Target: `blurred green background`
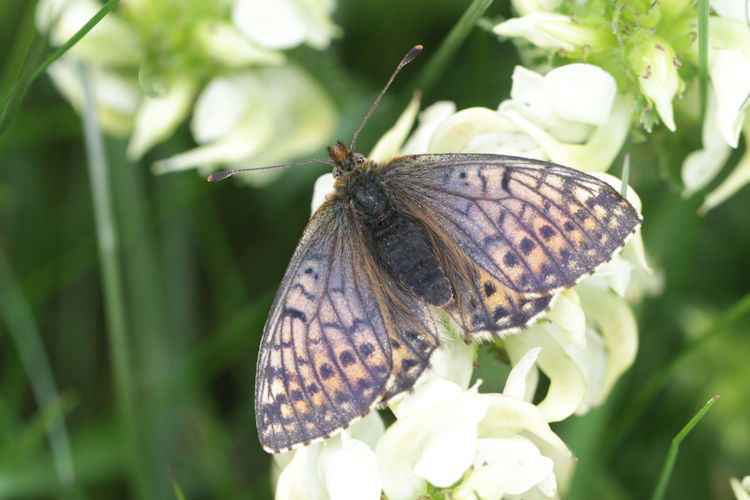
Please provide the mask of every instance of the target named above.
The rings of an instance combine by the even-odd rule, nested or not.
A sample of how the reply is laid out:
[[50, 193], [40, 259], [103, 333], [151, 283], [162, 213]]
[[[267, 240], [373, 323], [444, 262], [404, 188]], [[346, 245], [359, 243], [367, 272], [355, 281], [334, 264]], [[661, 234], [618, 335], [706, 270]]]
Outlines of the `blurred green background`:
[[[136, 394], [137, 440], [124, 440], [118, 413], [92, 196], [80, 119], [44, 75], [31, 86], [9, 128], [0, 137], [0, 461], [0, 498], [133, 498], [138, 494], [132, 477], [141, 477], [140, 488], [151, 498], [174, 498], [170, 473], [189, 498], [271, 498], [271, 459], [258, 444], [253, 416], [253, 393], [256, 352], [271, 300], [307, 219], [313, 180], [330, 167], [314, 165], [286, 169], [276, 181], [262, 190], [231, 182], [210, 184], [192, 171], [158, 177], [151, 174], [150, 162], [193, 146], [186, 125], [137, 165], [126, 161], [124, 140], [105, 140], [119, 242], [117, 261], [123, 274], [122, 320], [133, 362], [130, 380]], [[570, 498], [643, 498], [653, 491], [671, 439], [712, 395], [723, 396], [682, 445], [666, 498], [732, 498], [727, 477], [750, 474], [750, 319], [746, 313], [750, 278], [750, 189], [746, 188], [703, 218], [696, 214], [702, 198], [682, 199], [677, 178], [684, 155], [700, 146], [700, 129], [677, 116], [677, 134], [658, 128], [644, 142], [628, 143], [632, 183], [643, 200], [645, 244], [654, 267], [664, 271], [665, 290], [636, 306], [641, 342], [638, 358], [603, 408], [554, 426], [579, 459]], [[399, 58], [414, 44], [423, 43], [426, 51], [402, 73], [359, 138], [359, 150], [366, 153], [403, 109], [425, 64], [469, 4], [457, 1], [408, 2], [390, 0], [378, 2], [341, 1], [333, 17], [344, 33], [327, 52], [294, 49], [289, 56], [329, 90], [341, 114], [336, 139], [348, 140]], [[511, 70], [518, 61], [514, 46], [477, 27], [424, 95], [423, 104], [452, 99], [459, 108], [480, 105], [493, 108], [509, 95]], [[33, 32], [33, 2], [3, 0], [0, 13], [0, 90], [4, 96], [16, 78]], [[73, 485], [60, 485], [46, 431], [65, 423], [76, 477]], [[45, 362], [32, 355], [42, 345], [60, 395], [41, 408], [35, 401], [33, 381], [44, 384]], [[489, 18], [511, 15], [506, 2], [497, 1], [485, 15]], [[502, 387], [503, 369], [485, 384]]]

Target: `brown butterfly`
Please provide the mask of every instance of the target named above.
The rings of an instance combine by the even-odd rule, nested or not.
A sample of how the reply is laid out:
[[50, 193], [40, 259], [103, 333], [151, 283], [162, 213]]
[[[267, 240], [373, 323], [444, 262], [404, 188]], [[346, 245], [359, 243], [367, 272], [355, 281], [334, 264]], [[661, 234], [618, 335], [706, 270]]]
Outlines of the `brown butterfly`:
[[[384, 163], [370, 161], [339, 142], [328, 149], [336, 180], [335, 189], [311, 218], [292, 257], [275, 298], [264, 331], [257, 364], [255, 409], [260, 442], [268, 452], [286, 451], [333, 435], [381, 404], [410, 389], [430, 364], [430, 356], [440, 342], [433, 308], [443, 308], [470, 336], [501, 335], [521, 329], [547, 310], [555, 294], [571, 286], [611, 258], [642, 223], [639, 213], [608, 184], [572, 168], [525, 158], [487, 154], [433, 154], [401, 156]], [[418, 45], [404, 58], [395, 73], [422, 49]], [[228, 176], [232, 171], [214, 176], [213, 181]]]

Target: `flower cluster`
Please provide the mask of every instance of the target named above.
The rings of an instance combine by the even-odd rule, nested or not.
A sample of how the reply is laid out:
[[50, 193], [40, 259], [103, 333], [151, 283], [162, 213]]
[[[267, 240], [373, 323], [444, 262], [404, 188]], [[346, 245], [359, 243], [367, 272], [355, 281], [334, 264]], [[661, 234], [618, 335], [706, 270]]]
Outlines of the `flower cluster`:
[[[695, 1], [689, 0], [612, 2], [601, 0], [582, 2], [514, 0], [513, 5], [520, 15], [495, 26], [494, 31], [499, 35], [525, 41], [519, 45], [527, 60], [537, 56], [536, 65], [582, 61], [599, 66], [614, 76], [618, 89], [634, 99], [628, 111], [635, 110], [635, 117], [648, 131], [658, 119], [671, 131], [676, 131], [674, 106], [676, 97], [697, 92], [698, 38], [698, 15]], [[737, 148], [740, 134], [750, 137], [750, 131], [746, 120], [750, 90], [750, 31], [746, 28], [744, 4], [733, 0], [711, 0], [710, 4], [716, 15], [710, 15], [708, 29], [708, 71], [710, 86], [706, 115], [703, 124], [703, 148], [690, 154], [683, 164], [682, 175], [686, 196], [691, 195], [712, 181], [726, 162], [732, 149]], [[750, 154], [746, 153], [730, 175], [706, 197], [702, 210], [706, 211], [725, 200], [750, 180]], [[545, 52], [546, 58], [539, 58], [540, 50]]]
[[[624, 296], [637, 297], [650, 285], [633, 270], [648, 276], [640, 234], [636, 234], [619, 255], [573, 288], [561, 294], [545, 317], [519, 334], [494, 341], [506, 351], [513, 366], [502, 392], [479, 393], [481, 381], [471, 382], [477, 346], [463, 344], [460, 328], [444, 315], [444, 342], [432, 359], [432, 366], [410, 394], [397, 398], [389, 406], [397, 420], [385, 430], [379, 416], [371, 414], [337, 437], [276, 458], [282, 468], [277, 487], [277, 498], [365, 498], [379, 499], [381, 489], [390, 500], [411, 499], [434, 493], [457, 499], [555, 498], [566, 489], [575, 464], [571, 452], [548, 425], [602, 404], [620, 375], [634, 360], [638, 343], [636, 322]], [[378, 143], [369, 157], [380, 161], [401, 153], [482, 152], [510, 154], [581, 166], [621, 190], [620, 180], [602, 172], [609, 168], [627, 133], [631, 101], [617, 95], [614, 78], [596, 66], [578, 64], [556, 69], [544, 76], [516, 67], [510, 99], [500, 104], [499, 109], [473, 108], [457, 111], [452, 102], [437, 102], [419, 114], [419, 126], [408, 136], [420, 108], [415, 97], [392, 129]], [[313, 212], [334, 184], [328, 173], [316, 183]], [[551, 381], [543, 401], [533, 404], [541, 371]], [[640, 211], [640, 202], [631, 188], [627, 189], [628, 200]], [[583, 93], [577, 84], [584, 75], [593, 84]]]
[[[320, 49], [325, 48], [339, 31], [330, 18], [334, 0], [281, 0], [270, 2], [255, 0], [189, 0], [181, 2], [162, 0], [122, 0], [116, 12], [109, 14], [49, 69], [53, 82], [64, 96], [78, 109], [82, 105], [84, 92], [78, 66], [85, 66], [91, 79], [97, 115], [103, 129], [113, 135], [130, 136], [127, 155], [134, 160], [139, 159], [156, 144], [168, 138], [192, 111], [190, 129], [198, 147], [157, 162], [156, 170], [161, 172], [194, 167], [210, 168], [216, 165], [239, 167], [274, 164], [312, 151], [328, 141], [337, 120], [333, 104], [318, 84], [303, 71], [286, 61], [283, 50], [304, 44]], [[64, 43], [98, 11], [102, 5], [93, 0], [41, 0], [37, 8], [37, 25], [56, 46]], [[262, 174], [251, 176], [255, 183], [264, 178]]]

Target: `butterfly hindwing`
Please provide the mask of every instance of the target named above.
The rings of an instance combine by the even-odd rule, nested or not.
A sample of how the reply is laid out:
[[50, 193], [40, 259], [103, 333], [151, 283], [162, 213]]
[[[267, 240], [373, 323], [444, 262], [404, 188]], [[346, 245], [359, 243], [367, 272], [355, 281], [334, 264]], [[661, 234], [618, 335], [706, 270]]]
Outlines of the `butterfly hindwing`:
[[385, 177], [404, 200], [404, 205], [421, 207], [416, 214], [435, 225], [473, 261], [507, 287], [518, 292], [545, 295], [570, 287], [612, 256], [634, 232], [640, 224], [641, 218], [634, 208], [608, 184], [576, 170], [541, 161], [497, 155], [467, 154], [443, 154], [439, 155], [416, 155], [397, 158], [384, 166], [388, 171]]
[[283, 279], [266, 324], [259, 352], [256, 380], [256, 420], [262, 445], [269, 451], [279, 452], [329, 436], [365, 414], [380, 401], [392, 376], [393, 361], [386, 320], [381, 312], [381, 302], [362, 262], [363, 257], [355, 245], [357, 241], [350, 219], [340, 216], [339, 207], [330, 203], [319, 210], [309, 224], [294, 254]]
[[436, 320], [429, 306], [415, 296], [400, 289], [396, 284], [391, 282], [388, 286], [386, 297], [388, 314], [391, 321], [391, 341], [393, 361], [393, 378], [381, 403], [385, 404], [394, 397], [413, 388], [417, 380], [429, 366], [432, 353], [439, 346], [439, 335], [437, 329]]
[[477, 336], [485, 332], [492, 334], [502, 334], [516, 331], [530, 323], [549, 308], [553, 295], [547, 295], [527, 294], [510, 289], [479, 266], [473, 266], [470, 280], [455, 282], [457, 302], [447, 309], [455, 321], [470, 335]]

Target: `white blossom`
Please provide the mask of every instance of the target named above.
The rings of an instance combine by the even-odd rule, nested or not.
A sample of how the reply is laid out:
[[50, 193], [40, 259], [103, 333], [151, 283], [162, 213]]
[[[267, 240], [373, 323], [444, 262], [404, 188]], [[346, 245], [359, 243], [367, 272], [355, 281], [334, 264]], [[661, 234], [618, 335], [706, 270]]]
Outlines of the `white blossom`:
[[276, 499], [281, 500], [347, 500], [352, 498], [378, 500], [381, 492], [381, 482], [373, 448], [383, 432], [383, 424], [377, 412], [372, 412], [335, 437], [297, 450], [273, 456], [277, 463], [282, 468], [276, 484]]
[[745, 476], [740, 482], [736, 477], [731, 477], [729, 482], [732, 490], [737, 500], [750, 500], [750, 476]]

